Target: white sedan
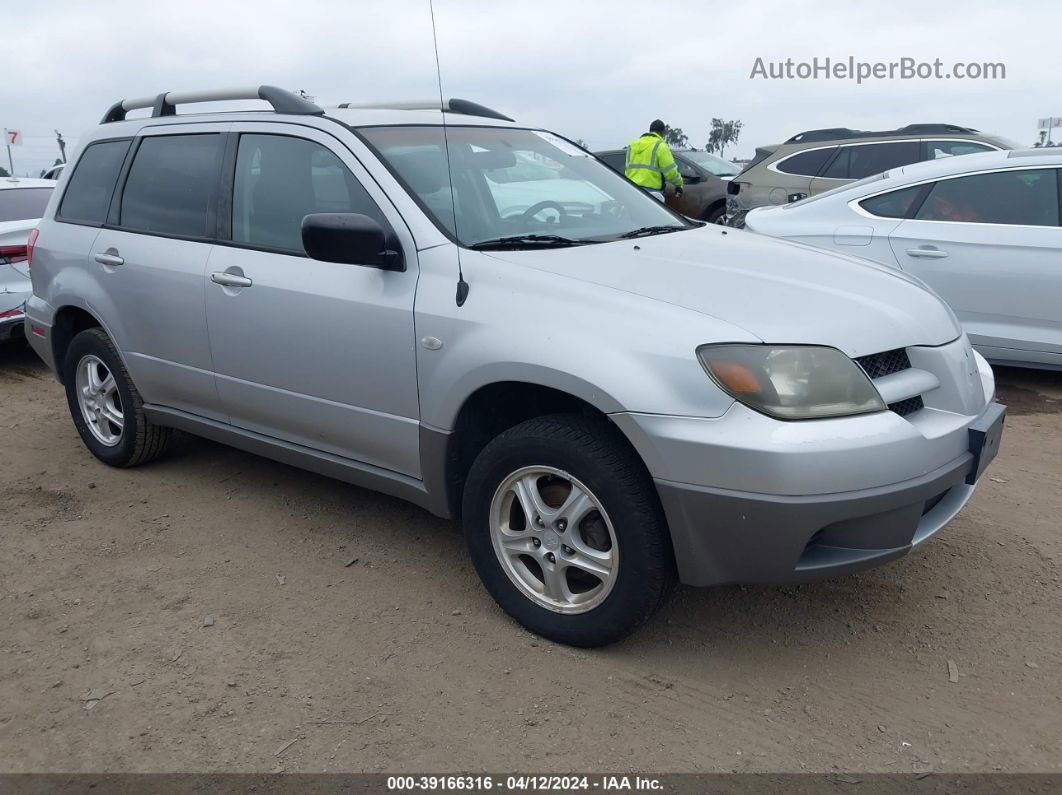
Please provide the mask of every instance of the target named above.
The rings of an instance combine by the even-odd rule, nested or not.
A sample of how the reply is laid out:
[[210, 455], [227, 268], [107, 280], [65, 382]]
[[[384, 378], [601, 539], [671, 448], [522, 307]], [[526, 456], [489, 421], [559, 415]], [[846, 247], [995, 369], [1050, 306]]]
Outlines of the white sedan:
[[37, 226], [56, 184], [55, 180], [7, 178], [0, 178], [0, 341], [22, 336], [23, 305], [32, 292], [27, 259], [27, 242], [31, 231]]
[[1032, 149], [964, 155], [906, 166], [782, 207], [763, 207], [749, 212], [745, 223], [751, 231], [864, 257], [914, 275], [923, 280], [951, 305], [978, 350], [990, 361], [1019, 366], [1062, 369], [1062, 155], [1062, 149]]

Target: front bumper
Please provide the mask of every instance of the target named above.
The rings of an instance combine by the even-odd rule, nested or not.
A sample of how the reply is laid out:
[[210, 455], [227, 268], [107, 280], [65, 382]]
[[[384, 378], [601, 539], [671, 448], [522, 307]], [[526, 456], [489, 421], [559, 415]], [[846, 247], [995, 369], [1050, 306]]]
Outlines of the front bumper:
[[974, 457], [967, 452], [952, 463], [926, 475], [893, 486], [814, 496], [784, 496], [722, 490], [658, 480], [656, 485], [668, 519], [681, 581], [699, 587], [729, 583], [769, 583], [802, 582], [863, 570], [901, 557], [947, 524], [968, 501], [975, 487], [965, 482]]
[[[922, 429], [889, 412], [845, 420], [776, 424], [760, 445], [749, 429], [756, 424], [738, 408], [731, 421], [613, 415], [642, 454], [652, 474], [668, 521], [681, 581], [691, 585], [803, 582], [862, 570], [896, 559], [931, 537], [953, 518], [972, 496], [975, 480], [996, 450], [1004, 407], [990, 402], [976, 418], [950, 416], [955, 424], [932, 438], [923, 434], [940, 430], [924, 423]], [[848, 428], [859, 429], [859, 435], [842, 436]]]

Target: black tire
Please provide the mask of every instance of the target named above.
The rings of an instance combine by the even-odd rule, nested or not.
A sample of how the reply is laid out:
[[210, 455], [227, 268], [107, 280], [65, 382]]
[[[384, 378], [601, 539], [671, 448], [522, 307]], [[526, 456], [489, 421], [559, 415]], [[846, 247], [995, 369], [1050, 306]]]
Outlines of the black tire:
[[725, 225], [724, 217], [725, 215], [725, 207], [717, 207], [716, 209], [707, 213], [706, 214], [703, 220], [710, 224]]
[[[63, 363], [63, 376], [69, 409], [75, 426], [83, 442], [93, 455], [110, 466], [125, 468], [138, 466], [149, 462], [163, 455], [168, 447], [172, 436], [172, 430], [149, 422], [143, 410], [143, 402], [112, 341], [101, 328], [92, 328], [79, 333], [72, 340]], [[124, 419], [120, 440], [114, 446], [108, 446], [97, 439], [89, 428], [78, 402], [77, 387], [77, 369], [80, 362], [88, 355], [96, 356], [113, 375]]]
[[[629, 635], [661, 606], [672, 591], [676, 578], [674, 557], [666, 522], [651, 476], [618, 430], [606, 419], [563, 414], [530, 419], [500, 434], [482, 450], [470, 470], [463, 495], [463, 512], [466, 540], [474, 566], [488, 591], [508, 614], [532, 632], [554, 641], [580, 647], [596, 647], [613, 643]], [[518, 469], [536, 466], [551, 467], [569, 473], [593, 493], [611, 519], [619, 551], [619, 568], [611, 590], [599, 606], [579, 614], [561, 614], [536, 603], [513, 583], [494, 550], [490, 526], [490, 505], [499, 486]]]

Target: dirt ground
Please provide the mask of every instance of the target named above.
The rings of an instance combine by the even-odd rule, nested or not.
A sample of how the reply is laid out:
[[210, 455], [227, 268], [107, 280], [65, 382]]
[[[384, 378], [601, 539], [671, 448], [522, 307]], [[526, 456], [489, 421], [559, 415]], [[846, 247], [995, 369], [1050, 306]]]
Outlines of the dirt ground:
[[457, 527], [401, 502], [188, 436], [160, 463], [131, 472], [106, 468], [85, 451], [70, 421], [61, 388], [23, 346], [6, 346], [0, 357], [0, 771], [367, 771], [616, 772], [817, 771], [1061, 771], [1062, 763], [1062, 374], [999, 370], [1000, 398], [1011, 407], [1002, 450], [967, 509], [924, 549], [871, 573], [808, 586], [684, 589], [656, 620], [628, 642], [597, 652], [569, 649], [534, 638], [500, 612], [477, 582]]

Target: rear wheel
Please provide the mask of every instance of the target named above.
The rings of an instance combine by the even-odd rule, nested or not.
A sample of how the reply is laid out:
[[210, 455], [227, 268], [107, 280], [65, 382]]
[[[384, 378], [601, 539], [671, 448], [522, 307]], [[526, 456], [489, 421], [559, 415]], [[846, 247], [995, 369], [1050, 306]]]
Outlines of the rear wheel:
[[601, 646], [623, 638], [651, 616], [670, 591], [675, 577], [669, 535], [654, 487], [640, 460], [608, 421], [567, 414], [531, 419], [503, 433], [484, 448], [471, 468], [464, 495], [465, 533], [471, 556], [483, 583], [505, 611], [529, 629], [545, 637], [576, 646]]
[[103, 462], [115, 467], [133, 467], [153, 460], [165, 452], [171, 437], [171, 430], [151, 423], [144, 413], [142, 400], [111, 340], [102, 329], [92, 328], [81, 332], [74, 337], [66, 354], [63, 373], [69, 407], [73, 421], [86, 447]]

